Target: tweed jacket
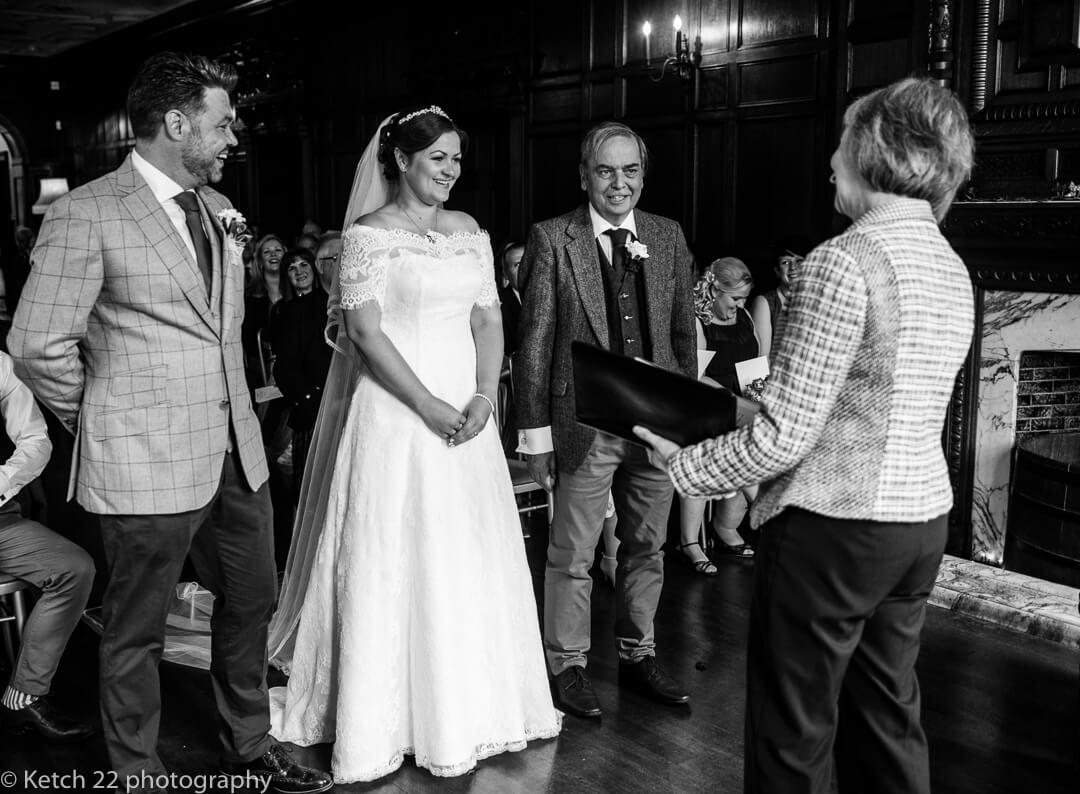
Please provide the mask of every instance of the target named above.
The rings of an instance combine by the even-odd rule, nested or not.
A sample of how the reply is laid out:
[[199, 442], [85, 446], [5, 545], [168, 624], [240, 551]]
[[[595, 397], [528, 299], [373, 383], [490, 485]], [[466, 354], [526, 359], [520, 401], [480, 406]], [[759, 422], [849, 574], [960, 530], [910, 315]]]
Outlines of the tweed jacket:
[[32, 268], [7, 341], [19, 376], [76, 437], [68, 494], [90, 512], [101, 514], [171, 514], [205, 507], [217, 490], [231, 434], [250, 488], [258, 489], [269, 477], [260, 432], [246, 387], [240, 338], [243, 309], [243, 269], [238, 244], [227, 237], [216, 215], [231, 205], [225, 197], [210, 188], [197, 189], [214, 259], [210, 296], [191, 252], [129, 155], [118, 169], [72, 191], [49, 206], [32, 257]]
[[679, 451], [668, 461], [672, 478], [681, 495], [696, 497], [714, 496], [758, 481], [766, 482], [752, 508], [751, 522], [758, 527], [791, 505], [833, 518], [893, 522], [924, 522], [945, 514], [952, 505], [952, 492], [942, 446], [944, 417], [957, 375], [970, 346], [974, 321], [973, 291], [967, 269], [940, 232], [928, 202], [899, 197], [862, 215], [846, 232], [816, 248], [802, 264], [775, 336], [770, 375], [756, 420], [740, 430]]
[[[587, 204], [569, 213], [531, 226], [518, 276], [522, 297], [518, 348], [514, 355], [514, 381], [518, 428], [550, 427], [559, 470], [574, 471], [583, 460], [597, 432], [576, 422], [571, 343], [578, 340], [609, 349], [609, 333], [600, 261]], [[643, 266], [648, 323], [653, 360], [659, 366], [694, 377], [696, 373], [696, 343], [692, 296], [693, 260], [678, 222], [635, 209], [638, 240], [647, 246], [648, 256]]]

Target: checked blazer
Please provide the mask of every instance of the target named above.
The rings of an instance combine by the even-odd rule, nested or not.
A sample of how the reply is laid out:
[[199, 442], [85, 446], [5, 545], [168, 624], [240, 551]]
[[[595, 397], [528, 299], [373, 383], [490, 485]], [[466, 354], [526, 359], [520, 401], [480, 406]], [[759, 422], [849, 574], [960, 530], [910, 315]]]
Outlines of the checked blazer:
[[[532, 225], [519, 271], [522, 299], [518, 349], [514, 357], [515, 401], [520, 429], [550, 426], [559, 470], [574, 471], [582, 462], [597, 432], [576, 422], [571, 345], [576, 340], [609, 349], [609, 334], [601, 264], [587, 204], [570, 213]], [[654, 364], [696, 377], [696, 341], [692, 297], [693, 260], [678, 222], [634, 209], [638, 240], [647, 246], [648, 256], [643, 265], [648, 325]]]
[[31, 272], [19, 303], [8, 341], [19, 376], [76, 437], [68, 494], [93, 514], [171, 515], [207, 505], [217, 491], [227, 448], [234, 443], [249, 486], [256, 490], [269, 477], [260, 432], [245, 382], [240, 335], [244, 273], [238, 245], [227, 237], [216, 214], [232, 205], [219, 193], [205, 186], [197, 191], [213, 254], [213, 279], [209, 296], [193, 255], [128, 155], [118, 169], [72, 191], [49, 206], [33, 253]]

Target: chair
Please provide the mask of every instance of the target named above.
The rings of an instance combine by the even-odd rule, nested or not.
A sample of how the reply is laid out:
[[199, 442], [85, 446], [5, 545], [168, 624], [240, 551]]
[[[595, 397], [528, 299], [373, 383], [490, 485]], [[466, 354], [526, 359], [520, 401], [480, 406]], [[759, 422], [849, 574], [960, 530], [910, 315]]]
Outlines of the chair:
[[30, 583], [0, 572], [0, 627], [3, 631], [5, 650], [10, 666], [14, 668], [26, 619], [26, 606], [24, 592], [32, 587]]
[[[516, 499], [521, 496], [539, 491], [545, 492], [546, 498], [543, 503], [523, 503], [517, 499], [519, 516], [538, 510], [546, 508], [548, 523], [552, 520], [554, 507], [553, 494], [544, 490], [530, 475], [527, 464], [520, 456], [506, 458]], [[512, 365], [508, 364], [501, 374], [495, 419], [501, 438], [504, 428], [505, 417], [509, 414], [509, 408], [513, 401]], [[530, 537], [525, 522], [521, 523], [524, 538]]]

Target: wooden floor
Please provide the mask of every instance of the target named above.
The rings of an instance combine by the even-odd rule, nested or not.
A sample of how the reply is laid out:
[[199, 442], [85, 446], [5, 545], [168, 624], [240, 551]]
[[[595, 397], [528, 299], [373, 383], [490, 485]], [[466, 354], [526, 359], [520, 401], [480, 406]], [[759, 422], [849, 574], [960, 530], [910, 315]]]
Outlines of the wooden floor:
[[[566, 718], [561, 737], [482, 762], [477, 773], [454, 779], [438, 779], [410, 764], [373, 785], [338, 786], [338, 792], [471, 792], [475, 794], [527, 792], [732, 792], [741, 791], [745, 646], [752, 564], [725, 560], [719, 578], [698, 577], [672, 552], [667, 559], [667, 581], [657, 621], [659, 660], [692, 691], [691, 708], [664, 708], [618, 690], [615, 685], [616, 659], [612, 644], [613, 592], [600, 580], [594, 590], [594, 647], [590, 667], [605, 714], [600, 722]], [[1063, 647], [931, 607], [925, 629], [919, 669], [923, 691], [924, 723], [930, 738], [933, 787], [936, 794], [985, 794], [1004, 793], [1073, 794], [1080, 789], [1075, 764], [1077, 728], [1077, 654]], [[173, 772], [192, 774], [216, 770], [216, 726], [209, 682], [206, 674], [169, 666], [162, 673], [164, 700], [160, 755]], [[107, 768], [101, 737], [79, 746], [53, 746], [33, 737], [4, 737], [0, 742], [0, 771], [81, 772], [90, 791], [97, 771]], [[80, 626], [67, 652], [53, 691], [89, 716], [96, 710], [96, 637]], [[526, 544], [535, 578], [541, 577], [545, 538], [540, 526]], [[297, 756], [328, 769], [329, 747], [296, 749]]]

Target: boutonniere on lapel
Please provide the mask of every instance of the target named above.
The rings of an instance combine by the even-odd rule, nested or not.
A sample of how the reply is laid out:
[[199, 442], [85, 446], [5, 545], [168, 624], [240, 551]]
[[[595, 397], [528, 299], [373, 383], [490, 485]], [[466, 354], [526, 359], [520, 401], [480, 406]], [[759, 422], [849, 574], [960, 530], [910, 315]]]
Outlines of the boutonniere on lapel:
[[626, 259], [624, 265], [625, 270], [632, 274], [639, 272], [645, 261], [649, 256], [647, 246], [638, 240], [628, 240], [625, 244]]
[[227, 208], [218, 212], [217, 216], [225, 231], [228, 238], [240, 250], [251, 240], [253, 236], [247, 225], [244, 215], [239, 211], [233, 208]]

